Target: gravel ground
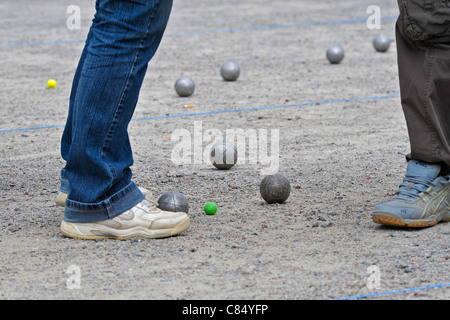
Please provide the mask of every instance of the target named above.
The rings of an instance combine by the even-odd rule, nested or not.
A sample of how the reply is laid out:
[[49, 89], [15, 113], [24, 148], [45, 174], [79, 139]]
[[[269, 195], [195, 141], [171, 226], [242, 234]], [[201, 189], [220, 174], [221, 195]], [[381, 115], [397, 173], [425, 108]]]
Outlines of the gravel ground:
[[[179, 190], [189, 199], [192, 226], [181, 235], [167, 239], [120, 241], [88, 241], [68, 239], [60, 234], [59, 226], [63, 211], [53, 203], [59, 189], [59, 172], [64, 163], [59, 154], [59, 144], [66, 116], [71, 83], [93, 12], [92, 2], [85, 0], [2, 0], [0, 4], [0, 248], [0, 299], [244, 299], [265, 300], [333, 299], [381, 293], [364, 299], [450, 299], [449, 286], [433, 287], [449, 283], [450, 254], [449, 249], [450, 224], [444, 223], [425, 229], [400, 229], [381, 226], [371, 222], [370, 213], [376, 204], [390, 199], [404, 176], [409, 143], [399, 98], [395, 42], [386, 53], [376, 53], [371, 44], [374, 35], [385, 33], [393, 39], [395, 18], [382, 19], [381, 30], [368, 30], [365, 21], [370, 1], [286, 0], [282, 1], [250, 0], [245, 1], [191, 0], [175, 1], [166, 34], [156, 55], [150, 64], [133, 121], [129, 127], [135, 158], [134, 170], [136, 184], [151, 189], [157, 197], [167, 190]], [[228, 129], [240, 129], [258, 133], [258, 140], [279, 136], [278, 170], [291, 181], [291, 196], [285, 204], [266, 204], [259, 194], [259, 184], [268, 165], [262, 161], [240, 163], [228, 171], [218, 171], [209, 163], [176, 165], [172, 159], [177, 129], [183, 129], [193, 135], [196, 130], [203, 134], [202, 148], [209, 143], [208, 131], [215, 128], [224, 135]], [[173, 89], [174, 80], [183, 75], [189, 76], [197, 83], [194, 95], [188, 98], [178, 98]], [[220, 65], [231, 58], [241, 65], [241, 75], [237, 82], [224, 82], [219, 75]], [[331, 66], [325, 59], [326, 47], [339, 43], [346, 51], [344, 62]], [[81, 30], [69, 30], [66, 25], [68, 5], [78, 5], [81, 9]], [[395, 1], [378, 1], [383, 18], [398, 15]], [[368, 288], [370, 265], [379, 269], [379, 288]], [[202, 208], [207, 201], [215, 201], [220, 209], [215, 216], [204, 215]], [[80, 289], [70, 289], [70, 282], [76, 274], [80, 276]], [[58, 81], [56, 89], [46, 89], [46, 81], [52, 77]], [[393, 291], [423, 287], [431, 288], [384, 294]], [[236, 112], [196, 114], [223, 110], [241, 110]], [[181, 117], [165, 116], [191, 114]]]

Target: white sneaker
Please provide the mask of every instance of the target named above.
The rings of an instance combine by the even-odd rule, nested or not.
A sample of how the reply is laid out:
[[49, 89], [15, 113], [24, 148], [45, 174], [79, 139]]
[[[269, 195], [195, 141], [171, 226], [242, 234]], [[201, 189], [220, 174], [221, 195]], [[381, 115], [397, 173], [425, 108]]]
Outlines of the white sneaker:
[[111, 219], [88, 223], [77, 223], [62, 221], [61, 226], [61, 231], [64, 235], [72, 238], [85, 239], [114, 239], [121, 240], [137, 238], [162, 238], [176, 235], [186, 230], [190, 225], [190, 220], [187, 214], [183, 212], [174, 212], [164, 211], [158, 208], [156, 202], [152, 198], [148, 199], [146, 198], [134, 207], [127, 211]]

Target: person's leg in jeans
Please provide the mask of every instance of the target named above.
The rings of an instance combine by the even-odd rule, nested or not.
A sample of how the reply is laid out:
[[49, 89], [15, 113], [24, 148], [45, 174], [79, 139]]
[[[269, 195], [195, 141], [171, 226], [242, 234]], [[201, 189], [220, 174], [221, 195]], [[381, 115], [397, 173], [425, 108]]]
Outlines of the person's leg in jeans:
[[[77, 67], [73, 81], [72, 86], [69, 102], [69, 112], [67, 120], [65, 126], [61, 143], [61, 154], [62, 158], [66, 160], [66, 156], [70, 147], [72, 139], [72, 121], [73, 117], [74, 103], [77, 91], [79, 79], [80, 79], [81, 73], [88, 50], [90, 40], [91, 36], [91, 32], [89, 32], [84, 48]], [[70, 184], [67, 178], [67, 173], [66, 175], [64, 167], [61, 171], [60, 193], [57, 198], [56, 201], [57, 204], [64, 207], [66, 202], [67, 196], [70, 191]]]
[[419, 227], [431, 226], [442, 221], [450, 221], [450, 108], [450, 29], [447, 22], [450, 18], [450, 8], [441, 7], [438, 1], [434, 6], [416, 1], [399, 0], [400, 15], [396, 25], [396, 35], [401, 101], [407, 125], [411, 148], [411, 153], [407, 156], [408, 164], [405, 178], [392, 201], [377, 206], [372, 214], [373, 221], [382, 224], [396, 226]]
[[140, 90], [149, 62], [155, 53], [161, 41], [169, 16], [172, 4], [172, 0], [98, 0], [96, 7], [96, 12], [75, 77], [71, 97], [69, 113], [61, 145], [61, 152], [66, 165], [62, 172], [62, 191], [68, 194], [65, 203], [65, 211], [61, 227], [63, 234], [74, 237], [91, 239], [101, 237], [117, 238], [144, 237], [159, 237], [173, 235], [185, 230], [189, 225], [189, 219], [185, 213], [174, 214], [159, 210], [151, 199], [145, 199], [146, 194], [131, 181], [132, 175], [130, 166], [134, 163], [127, 129], [137, 103]]

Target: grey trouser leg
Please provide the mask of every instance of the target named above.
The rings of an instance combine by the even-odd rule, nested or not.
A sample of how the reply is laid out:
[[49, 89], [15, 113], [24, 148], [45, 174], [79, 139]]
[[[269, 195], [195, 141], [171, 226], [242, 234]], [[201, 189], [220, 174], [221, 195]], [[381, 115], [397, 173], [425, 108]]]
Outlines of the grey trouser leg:
[[439, 163], [443, 165], [443, 174], [450, 173], [450, 18], [450, 1], [414, 0], [398, 0], [400, 11], [400, 15], [396, 25], [396, 35], [401, 101], [407, 124], [411, 147], [411, 154], [406, 157], [432, 163]]

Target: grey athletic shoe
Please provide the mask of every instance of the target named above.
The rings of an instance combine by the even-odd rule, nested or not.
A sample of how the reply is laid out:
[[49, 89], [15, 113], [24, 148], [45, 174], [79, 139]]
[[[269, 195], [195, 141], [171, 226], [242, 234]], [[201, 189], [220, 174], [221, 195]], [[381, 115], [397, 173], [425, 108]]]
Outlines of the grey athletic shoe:
[[428, 227], [444, 221], [450, 221], [450, 176], [439, 176], [440, 170], [440, 165], [426, 163], [414, 160], [410, 160], [408, 163], [407, 173], [399, 189], [394, 196], [392, 201], [376, 206], [372, 214], [372, 220], [377, 223], [385, 225], [405, 227]]

